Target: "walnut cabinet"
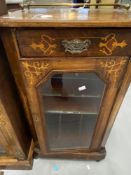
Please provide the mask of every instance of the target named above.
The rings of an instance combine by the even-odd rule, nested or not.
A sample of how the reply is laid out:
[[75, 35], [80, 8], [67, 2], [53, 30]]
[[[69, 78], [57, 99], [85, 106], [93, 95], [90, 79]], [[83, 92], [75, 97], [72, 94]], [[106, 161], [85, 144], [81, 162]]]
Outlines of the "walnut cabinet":
[[[76, 9], [70, 14], [68, 9], [64, 9], [65, 16], [63, 16], [62, 11], [54, 8], [51, 12], [48, 8], [43, 12], [47, 15], [45, 20], [37, 19], [36, 13], [32, 11], [28, 14], [27, 12], [15, 12], [11, 15], [17, 15], [18, 19], [0, 18], [0, 25], [5, 29], [1, 28], [2, 36], [2, 41], [4, 45], [8, 59], [26, 114], [29, 126], [33, 136], [37, 151], [40, 157], [79, 158], [96, 160], [100, 160], [104, 158], [106, 153], [105, 148], [106, 141], [108, 137], [118, 111], [130, 82], [131, 72], [130, 50], [131, 40], [130, 33], [131, 21], [121, 23], [119, 16], [119, 10], [114, 11], [107, 14], [108, 19], [100, 20], [104, 12], [97, 11], [91, 12], [87, 15], [86, 13], [79, 15], [80, 11]], [[130, 12], [122, 14], [123, 18], [128, 16]], [[66, 16], [66, 22], [62, 21]], [[96, 20], [96, 16], [98, 17], [99, 23]], [[84, 20], [81, 20], [83, 16]]]

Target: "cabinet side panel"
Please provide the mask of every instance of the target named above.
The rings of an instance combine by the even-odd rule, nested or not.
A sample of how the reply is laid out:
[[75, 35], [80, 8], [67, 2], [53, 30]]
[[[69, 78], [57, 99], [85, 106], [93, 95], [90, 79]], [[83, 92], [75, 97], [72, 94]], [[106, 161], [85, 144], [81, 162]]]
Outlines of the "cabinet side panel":
[[28, 121], [29, 127], [31, 131], [33, 137], [36, 142], [37, 140], [36, 133], [34, 127], [34, 126], [31, 115], [30, 110], [29, 103], [28, 105], [27, 95], [25, 90], [25, 86], [24, 86], [21, 74], [20, 75], [19, 64], [18, 60], [19, 56], [17, 51], [17, 47], [15, 43], [15, 37], [13, 33], [10, 29], [6, 29], [2, 31], [1, 30], [1, 35], [3, 43], [5, 49], [7, 54], [8, 60], [10, 64], [11, 69], [19, 91], [20, 97], [23, 103], [24, 109], [26, 113], [26, 117]]
[[118, 112], [122, 103], [126, 93], [130, 84], [131, 80], [131, 61], [130, 59], [127, 70], [123, 79], [123, 81], [118, 93], [113, 107], [112, 110], [111, 114], [110, 115], [109, 121], [107, 127], [107, 128], [102, 144], [103, 148], [105, 146], [107, 139], [110, 133], [112, 127], [116, 118]]
[[[31, 138], [28, 130], [26, 126], [26, 122], [24, 113], [22, 109], [22, 105], [20, 103], [19, 96], [18, 98], [17, 90], [14, 83], [13, 78], [9, 69], [8, 63], [6, 59], [6, 56], [4, 52], [4, 48], [2, 46], [2, 42], [0, 42], [0, 75], [1, 73], [0, 80], [0, 95], [1, 109], [3, 112], [1, 115], [1, 130], [5, 137], [6, 137], [7, 145], [6, 144], [8, 152], [11, 152], [12, 152], [13, 156], [19, 159], [25, 159], [27, 156], [31, 141]], [[13, 150], [11, 151], [10, 151], [10, 147]]]
[[128, 57], [114, 57], [114, 58], [110, 63], [109, 58], [108, 56], [107, 59], [106, 57], [107, 61], [108, 62], [104, 62], [103, 67], [103, 74], [105, 74], [105, 76], [109, 77], [108, 88], [107, 86], [107, 91], [104, 98], [103, 103], [101, 106], [101, 111], [100, 116], [97, 123], [93, 138], [91, 146], [92, 149], [100, 149], [101, 147], [102, 141], [103, 143], [103, 138], [107, 129], [107, 126], [110, 118], [110, 114], [112, 110], [114, 102], [115, 102], [117, 95], [118, 92], [121, 84], [121, 82], [123, 78], [128, 65], [129, 60]]

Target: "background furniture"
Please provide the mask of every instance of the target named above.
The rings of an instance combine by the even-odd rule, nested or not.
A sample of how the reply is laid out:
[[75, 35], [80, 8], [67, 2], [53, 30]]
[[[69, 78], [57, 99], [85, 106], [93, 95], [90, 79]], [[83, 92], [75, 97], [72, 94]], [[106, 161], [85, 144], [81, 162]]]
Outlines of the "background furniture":
[[32, 154], [33, 144], [28, 125], [27, 124], [23, 108], [18, 95], [16, 86], [15, 85], [13, 78], [10, 71], [4, 50], [1, 40], [0, 41], [0, 75], [1, 73], [0, 80], [0, 167], [3, 168], [14, 168], [16, 169], [21, 168], [30, 169], [32, 166]]

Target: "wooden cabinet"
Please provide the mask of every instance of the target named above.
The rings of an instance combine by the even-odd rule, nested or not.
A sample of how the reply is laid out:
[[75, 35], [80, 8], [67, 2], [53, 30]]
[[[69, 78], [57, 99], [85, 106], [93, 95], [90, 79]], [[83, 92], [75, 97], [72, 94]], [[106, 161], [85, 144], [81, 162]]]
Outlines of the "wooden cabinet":
[[[84, 8], [84, 13], [77, 9], [70, 12], [69, 9], [64, 9], [64, 16], [61, 9], [52, 9], [54, 10], [47, 9], [43, 12], [46, 17], [41, 19], [37, 18], [36, 14], [32, 9], [31, 13], [25, 12], [15, 12], [10, 15], [18, 16], [13, 19], [7, 18], [0, 18], [0, 25], [5, 28], [1, 29], [2, 35], [2, 39], [8, 58], [20, 95], [35, 142], [38, 141], [39, 155], [43, 157], [78, 158], [82, 158], [96, 160], [102, 160], [105, 156], [105, 144], [119, 108], [130, 82], [131, 77], [130, 46], [131, 41], [130, 34], [131, 21], [130, 20], [130, 12], [124, 13], [118, 10], [110, 12], [105, 12], [108, 19], [102, 19], [104, 12], [96, 11], [87, 14], [88, 10]], [[127, 17], [126, 23], [120, 20]]]
[[[54, 30], [41, 28], [41, 30], [20, 29], [9, 32], [9, 38], [14, 37], [14, 48], [17, 52], [16, 60], [20, 66], [14, 69], [16, 69], [21, 77], [25, 87], [29, 104], [31, 109], [33, 121], [38, 138], [41, 156], [54, 157], [71, 157], [92, 159], [101, 160], [105, 155], [103, 140], [108, 127], [107, 126], [113, 106], [129, 63], [129, 56], [114, 56], [121, 52], [125, 55], [125, 52], [121, 51], [127, 48], [128, 42], [119, 34], [121, 39], [120, 40], [119, 45], [114, 33], [105, 39], [106, 42], [110, 43], [109, 48], [103, 48], [103, 51], [97, 48], [102, 45], [101, 39], [95, 40], [97, 37], [90, 28], [84, 29], [58, 29]], [[59, 42], [55, 39], [52, 38], [54, 33], [59, 34]], [[72, 33], [69, 35], [71, 39], [64, 37], [65, 34]], [[92, 32], [93, 40], [88, 40], [88, 36], [90, 37]], [[112, 33], [115, 31], [108, 30], [104, 33]], [[10, 61], [11, 56], [9, 60], [12, 66], [14, 66], [14, 61]], [[85, 41], [89, 41], [86, 48], [85, 45]], [[106, 55], [106, 52], [110, 52], [111, 56]], [[110, 45], [116, 43], [116, 47]], [[95, 56], [99, 55], [99, 57], [91, 57], [91, 55]], [[64, 40], [67, 45], [62, 44]], [[90, 56], [85, 56], [87, 52]], [[106, 56], [100, 56], [101, 53]], [[61, 30], [67, 31], [65, 33]], [[26, 36], [28, 32], [29, 37]], [[17, 75], [15, 77], [17, 80]]]
[[26, 123], [27, 123], [26, 120], [23, 108], [18, 97], [17, 89], [15, 86], [15, 84], [8, 65], [4, 51], [4, 49], [2, 46], [1, 39], [0, 41], [0, 75], [1, 73], [0, 80], [0, 168], [11, 168], [20, 169], [18, 168], [30, 169], [32, 166], [32, 156], [33, 144], [30, 132], [29, 133], [29, 128]]

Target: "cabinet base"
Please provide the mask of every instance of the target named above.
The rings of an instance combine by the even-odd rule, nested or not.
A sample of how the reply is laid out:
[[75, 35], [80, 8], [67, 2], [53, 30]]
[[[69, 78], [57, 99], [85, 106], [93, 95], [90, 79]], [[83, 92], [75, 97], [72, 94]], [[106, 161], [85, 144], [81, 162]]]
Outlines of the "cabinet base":
[[31, 170], [32, 168], [33, 162], [33, 158], [34, 144], [32, 140], [28, 156], [29, 157], [25, 160], [20, 160], [13, 158], [5, 156], [1, 156], [0, 159], [0, 169], [4, 169], [17, 170]]
[[81, 151], [77, 152], [79, 151], [75, 152], [51, 152], [47, 154], [40, 154], [39, 157], [42, 158], [55, 158], [70, 159], [79, 159], [92, 160], [99, 161], [105, 158], [106, 154], [106, 152], [105, 148], [101, 148], [100, 151], [98, 151], [84, 152], [86, 151], [80, 152]]

